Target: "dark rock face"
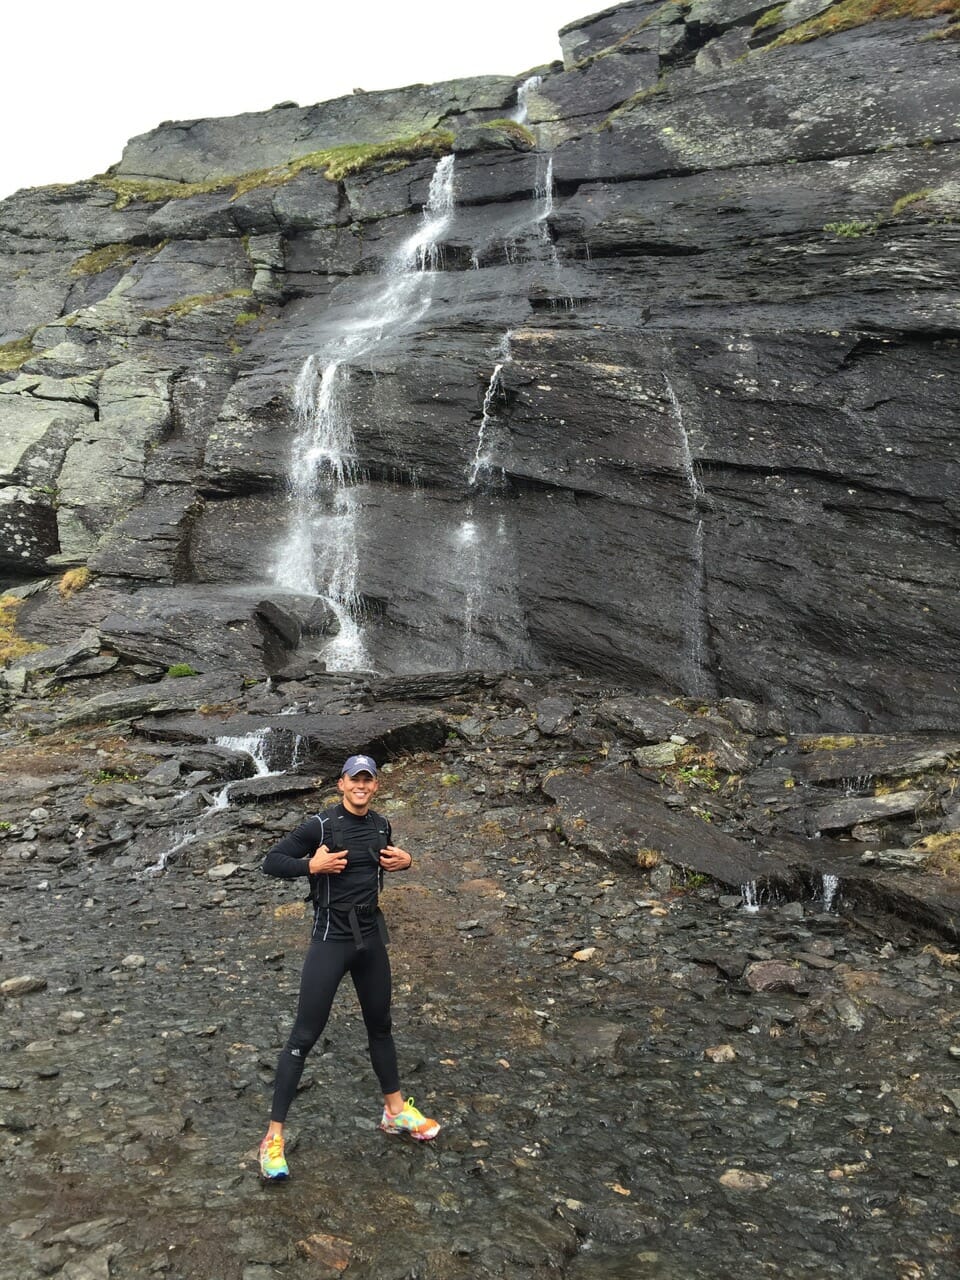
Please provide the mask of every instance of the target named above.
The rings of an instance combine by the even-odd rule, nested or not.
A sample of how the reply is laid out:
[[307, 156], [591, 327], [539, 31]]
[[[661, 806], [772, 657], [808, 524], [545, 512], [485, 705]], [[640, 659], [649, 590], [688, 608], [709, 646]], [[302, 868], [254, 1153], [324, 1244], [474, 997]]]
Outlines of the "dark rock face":
[[[315, 662], [396, 673], [565, 665], [636, 687], [781, 707], [797, 728], [942, 730], [958, 722], [957, 408], [957, 171], [960, 107], [954, 43], [936, 38], [945, 20], [881, 22], [796, 46], [762, 47], [785, 24], [826, 6], [787, 6], [779, 26], [753, 31], [763, 5], [698, 3], [684, 9], [636, 0], [574, 23], [560, 34], [564, 57], [524, 91], [535, 148], [496, 121], [515, 111], [520, 80], [494, 78], [408, 88], [223, 120], [167, 124], [130, 143], [113, 179], [20, 194], [0, 205], [0, 313], [4, 318], [0, 392], [0, 569], [11, 584], [84, 563], [101, 578], [86, 606], [41, 591], [19, 611], [25, 634], [59, 643], [94, 625], [126, 660], [263, 675]], [[440, 128], [454, 136], [453, 209], [424, 227], [437, 160], [385, 161], [336, 181], [289, 163], [349, 143], [379, 143]], [[305, 506], [297, 475], [319, 464], [318, 485]], [[170, 182], [208, 187], [171, 199]], [[288, 568], [298, 535], [308, 552]]]

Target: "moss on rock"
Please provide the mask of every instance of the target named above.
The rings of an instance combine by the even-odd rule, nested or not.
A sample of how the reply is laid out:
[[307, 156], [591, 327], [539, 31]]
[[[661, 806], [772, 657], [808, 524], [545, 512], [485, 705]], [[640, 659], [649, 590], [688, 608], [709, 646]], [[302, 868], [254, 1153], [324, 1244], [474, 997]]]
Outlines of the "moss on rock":
[[824, 12], [785, 31], [766, 47], [770, 50], [787, 45], [805, 42], [851, 29], [877, 20], [902, 19], [929, 19], [943, 16], [960, 18], [960, 0], [839, 0]]
[[90, 276], [99, 274], [113, 266], [129, 266], [141, 252], [138, 248], [128, 243], [113, 243], [99, 247], [78, 259], [70, 266], [70, 274], [74, 276]]
[[5, 594], [0, 597], [0, 664], [6, 664], [26, 655], [44, 649], [45, 645], [23, 639], [16, 631], [16, 614], [24, 601], [15, 596]]
[[119, 209], [134, 201], [157, 203], [233, 189], [233, 199], [258, 188], [283, 185], [305, 170], [318, 170], [331, 181], [338, 181], [380, 163], [406, 164], [425, 157], [446, 155], [453, 149], [454, 135], [450, 130], [433, 129], [417, 135], [396, 138], [380, 143], [350, 143], [309, 153], [272, 168], [254, 170], [230, 177], [201, 182], [185, 183], [166, 180], [123, 178], [108, 174], [96, 176], [93, 181], [116, 194], [115, 208]]

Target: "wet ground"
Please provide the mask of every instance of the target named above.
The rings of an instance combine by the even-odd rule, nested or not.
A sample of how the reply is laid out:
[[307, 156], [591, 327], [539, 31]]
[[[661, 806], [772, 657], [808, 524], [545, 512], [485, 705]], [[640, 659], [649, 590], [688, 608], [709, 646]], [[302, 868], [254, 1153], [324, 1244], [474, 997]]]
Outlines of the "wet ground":
[[[292, 886], [263, 878], [256, 865], [271, 841], [311, 806], [267, 805], [233, 833], [234, 873], [217, 880], [198, 852], [149, 877], [99, 860], [53, 866], [32, 862], [1, 904], [3, 974], [45, 979], [44, 989], [5, 996], [0, 1067], [0, 1153], [5, 1171], [0, 1273], [2, 1278], [245, 1280], [342, 1276], [347, 1280], [456, 1280], [484, 1276], [651, 1280], [834, 1276], [945, 1280], [960, 1272], [960, 1012], [957, 959], [945, 944], [910, 927], [795, 903], [751, 913], [706, 885], [653, 894], [641, 875], [575, 855], [556, 835], [547, 802], [503, 759], [450, 748], [448, 755], [394, 766], [378, 803], [416, 859], [412, 873], [390, 877], [384, 903], [393, 936], [396, 1029], [405, 1090], [445, 1127], [433, 1145], [389, 1139], [378, 1131], [379, 1101], [351, 988], [345, 985], [290, 1117], [290, 1182], [263, 1188], [255, 1171], [276, 1056], [291, 1021], [308, 921]], [[784, 962], [778, 990], [756, 990], [777, 976], [771, 962]], [[500, 777], [498, 807], [482, 789]]]

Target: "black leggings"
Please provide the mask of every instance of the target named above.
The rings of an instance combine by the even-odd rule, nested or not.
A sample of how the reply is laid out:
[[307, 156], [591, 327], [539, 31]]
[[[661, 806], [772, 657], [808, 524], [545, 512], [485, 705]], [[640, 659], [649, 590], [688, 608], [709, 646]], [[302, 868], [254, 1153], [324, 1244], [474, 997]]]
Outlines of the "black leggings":
[[354, 942], [314, 941], [309, 948], [303, 966], [296, 1022], [278, 1063], [270, 1120], [283, 1123], [300, 1081], [306, 1057], [324, 1030], [336, 991], [345, 974], [349, 971], [358, 997], [367, 1033], [371, 1061], [383, 1094], [398, 1092], [400, 1087], [396, 1055], [391, 1029], [391, 969], [387, 950], [379, 934], [365, 938], [365, 948], [359, 950]]

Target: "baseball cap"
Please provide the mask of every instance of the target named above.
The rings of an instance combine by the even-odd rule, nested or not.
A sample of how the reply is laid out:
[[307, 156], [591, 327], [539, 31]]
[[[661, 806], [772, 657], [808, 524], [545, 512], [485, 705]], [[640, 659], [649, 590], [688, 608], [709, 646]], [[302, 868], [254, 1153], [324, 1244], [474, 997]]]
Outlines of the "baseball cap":
[[353, 777], [361, 772], [367, 772], [376, 778], [377, 774], [377, 767], [373, 759], [366, 755], [352, 755], [346, 760], [341, 772], [341, 776]]

